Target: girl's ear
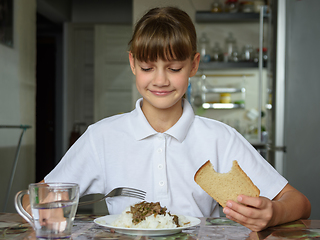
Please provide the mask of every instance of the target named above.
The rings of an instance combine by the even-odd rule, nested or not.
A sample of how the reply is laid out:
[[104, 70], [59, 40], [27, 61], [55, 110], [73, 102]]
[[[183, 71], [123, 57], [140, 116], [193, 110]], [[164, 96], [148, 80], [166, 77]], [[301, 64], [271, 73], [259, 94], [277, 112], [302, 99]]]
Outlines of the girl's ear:
[[135, 69], [135, 60], [132, 53], [130, 51], [129, 54], [129, 60], [131, 69], [134, 75], [136, 74]]
[[197, 73], [199, 65], [200, 59], [200, 54], [198, 53], [196, 53], [192, 62], [192, 70], [191, 68], [190, 76], [188, 77], [192, 77]]

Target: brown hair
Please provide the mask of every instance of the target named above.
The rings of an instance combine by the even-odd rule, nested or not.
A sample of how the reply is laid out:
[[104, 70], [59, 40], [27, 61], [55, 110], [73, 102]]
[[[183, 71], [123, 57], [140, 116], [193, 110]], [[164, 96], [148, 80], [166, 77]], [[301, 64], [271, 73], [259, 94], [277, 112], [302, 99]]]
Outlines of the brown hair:
[[176, 60], [183, 61], [190, 57], [192, 60], [197, 51], [197, 40], [196, 31], [191, 19], [187, 13], [175, 7], [164, 7], [162, 8], [154, 8], [148, 11], [137, 23], [135, 27], [131, 41], [129, 42], [130, 50], [134, 57], [141, 61], [145, 62], [150, 61], [154, 62], [159, 58], [164, 61], [171, 60]]

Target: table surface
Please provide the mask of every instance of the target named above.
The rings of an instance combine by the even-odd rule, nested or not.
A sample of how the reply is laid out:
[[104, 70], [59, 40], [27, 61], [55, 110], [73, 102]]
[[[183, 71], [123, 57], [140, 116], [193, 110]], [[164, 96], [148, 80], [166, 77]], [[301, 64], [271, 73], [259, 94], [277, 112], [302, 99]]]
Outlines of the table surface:
[[[101, 239], [123, 240], [138, 239], [145, 240], [149, 239], [158, 240], [169, 240], [182, 239], [186, 240], [207, 239], [248, 239], [252, 240], [269, 239], [320, 239], [320, 220], [300, 220], [286, 224], [270, 228], [260, 232], [253, 232], [245, 227], [225, 218], [201, 218], [201, 223], [197, 226], [184, 230], [180, 233], [168, 236], [149, 237], [145, 236], [135, 236], [113, 233], [108, 228], [102, 227], [94, 223], [93, 220], [102, 216], [94, 215], [85, 215], [81, 214], [76, 216], [73, 228], [72, 239], [76, 240], [93, 239], [97, 240]], [[16, 213], [0, 213], [0, 239], [30, 239], [28, 240], [36, 239], [35, 233], [29, 224], [25, 221]]]

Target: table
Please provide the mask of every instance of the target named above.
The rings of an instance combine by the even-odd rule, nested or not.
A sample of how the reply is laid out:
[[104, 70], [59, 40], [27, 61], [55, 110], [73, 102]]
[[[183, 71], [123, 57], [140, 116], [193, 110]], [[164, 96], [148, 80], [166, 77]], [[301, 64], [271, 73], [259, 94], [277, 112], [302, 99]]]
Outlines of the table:
[[[72, 240], [83, 240], [87, 239], [104, 240], [108, 239], [117, 240], [176, 240], [180, 239], [189, 240], [204, 239], [202, 240], [217, 239], [236, 239], [257, 240], [266, 239], [270, 240], [275, 239], [316, 239], [320, 238], [320, 220], [300, 220], [286, 224], [270, 228], [260, 232], [253, 232], [245, 227], [238, 224], [225, 218], [200, 218], [201, 222], [200, 225], [184, 230], [183, 232], [168, 236], [153, 237], [124, 235], [117, 233], [112, 233], [110, 229], [99, 226], [93, 223], [93, 219], [102, 216], [94, 215], [88, 215], [80, 214], [76, 216], [74, 224], [72, 236]], [[0, 239], [14, 239], [19, 240], [26, 239], [31, 240], [35, 239], [35, 233], [29, 224], [24, 221], [17, 213], [0, 213]]]

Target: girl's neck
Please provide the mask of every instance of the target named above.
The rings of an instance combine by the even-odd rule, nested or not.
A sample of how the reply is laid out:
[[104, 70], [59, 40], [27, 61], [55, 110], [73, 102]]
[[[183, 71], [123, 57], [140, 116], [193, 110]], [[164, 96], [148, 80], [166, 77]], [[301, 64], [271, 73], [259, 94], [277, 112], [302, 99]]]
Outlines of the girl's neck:
[[145, 100], [143, 102], [142, 110], [145, 116], [149, 123], [155, 131], [163, 133], [172, 127], [180, 118], [182, 114], [183, 111], [182, 106], [182, 98], [181, 100], [176, 103], [176, 104], [169, 108], [163, 109], [156, 108], [150, 104]]

